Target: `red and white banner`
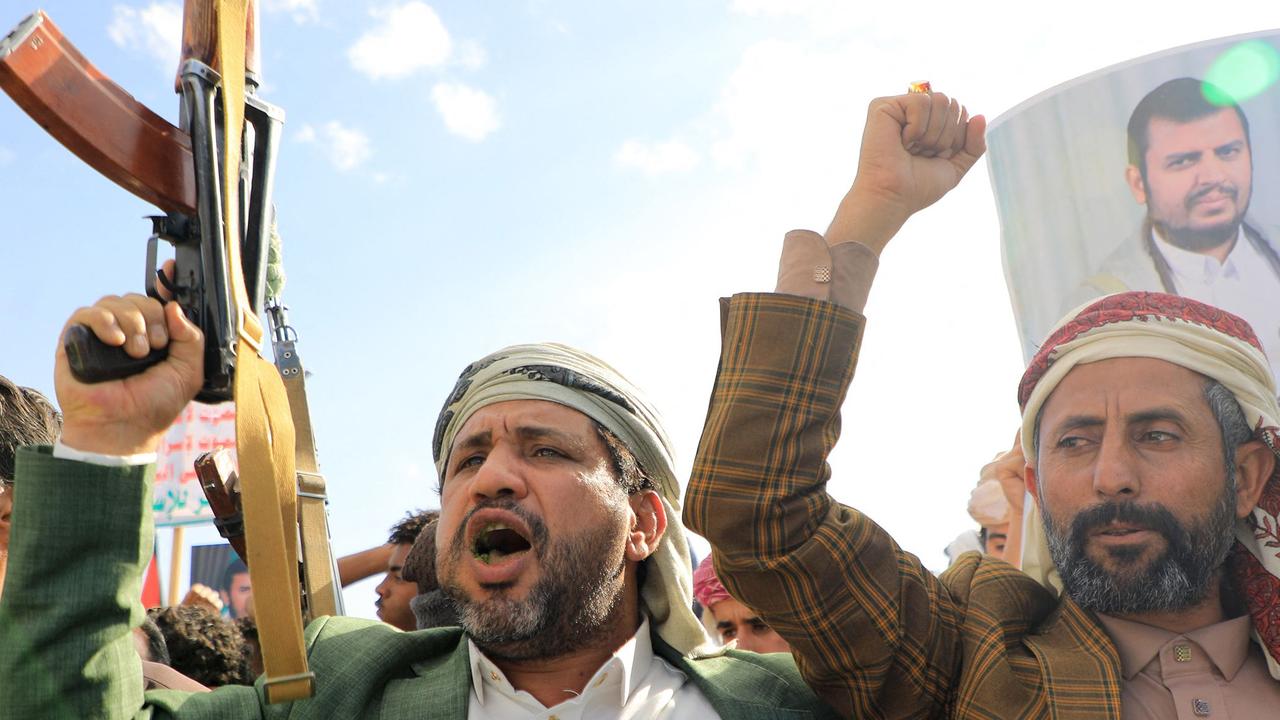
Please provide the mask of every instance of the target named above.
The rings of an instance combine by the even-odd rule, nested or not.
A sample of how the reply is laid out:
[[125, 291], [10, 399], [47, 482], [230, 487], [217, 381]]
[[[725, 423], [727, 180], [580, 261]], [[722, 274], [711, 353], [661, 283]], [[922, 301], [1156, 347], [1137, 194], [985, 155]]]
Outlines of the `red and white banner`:
[[233, 403], [224, 403], [217, 406], [191, 402], [169, 430], [159, 448], [153, 498], [153, 509], [156, 526], [170, 526], [212, 522], [213, 514], [201, 489], [194, 467], [195, 460], [201, 454], [222, 448], [235, 450], [235, 412]]

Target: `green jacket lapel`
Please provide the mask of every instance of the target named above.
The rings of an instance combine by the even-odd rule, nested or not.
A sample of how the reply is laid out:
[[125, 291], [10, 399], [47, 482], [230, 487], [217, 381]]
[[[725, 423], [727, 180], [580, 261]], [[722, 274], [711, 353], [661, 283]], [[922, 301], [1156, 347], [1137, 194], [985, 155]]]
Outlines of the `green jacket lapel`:
[[652, 636], [655, 653], [686, 675], [703, 694], [721, 717], [737, 720], [803, 720], [815, 718], [836, 717], [803, 683], [790, 656], [778, 654], [766, 655], [734, 651], [728, 651], [718, 656], [691, 660], [684, 657], [653, 632]]
[[459, 629], [456, 647], [449, 653], [430, 657], [412, 665], [413, 671], [421, 680], [408, 684], [404, 699], [406, 709], [414, 709], [411, 714], [399, 712], [400, 707], [392, 707], [391, 697], [384, 705], [384, 718], [424, 718], [432, 720], [457, 720], [467, 717], [472, 683], [467, 637]]

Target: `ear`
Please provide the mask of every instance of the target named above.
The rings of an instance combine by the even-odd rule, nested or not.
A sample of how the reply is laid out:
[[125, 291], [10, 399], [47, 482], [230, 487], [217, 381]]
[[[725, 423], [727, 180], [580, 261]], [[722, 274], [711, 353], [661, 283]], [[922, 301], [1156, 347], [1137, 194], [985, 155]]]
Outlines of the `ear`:
[[1129, 165], [1125, 171], [1125, 179], [1131, 193], [1138, 204], [1147, 204], [1147, 192], [1143, 181], [1141, 172], [1137, 166]]
[[1024, 482], [1027, 493], [1031, 495], [1037, 506], [1041, 505], [1038, 493], [1038, 484], [1036, 471], [1036, 467], [1032, 463], [1027, 463], [1024, 467]]
[[1260, 440], [1252, 440], [1239, 446], [1235, 452], [1236, 476], [1236, 518], [1242, 518], [1252, 512], [1258, 501], [1263, 490], [1275, 471], [1277, 458], [1268, 446]]
[[626, 555], [628, 560], [640, 562], [649, 557], [656, 549], [667, 528], [667, 520], [664, 507], [658, 494], [651, 490], [644, 490], [630, 495], [629, 502], [631, 509], [631, 526], [627, 536]]

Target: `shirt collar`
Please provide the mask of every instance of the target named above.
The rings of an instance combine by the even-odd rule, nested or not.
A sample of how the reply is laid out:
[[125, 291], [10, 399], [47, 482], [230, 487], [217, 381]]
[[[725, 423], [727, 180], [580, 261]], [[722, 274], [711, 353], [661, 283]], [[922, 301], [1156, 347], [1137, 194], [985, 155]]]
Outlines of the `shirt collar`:
[[1131, 680], [1154, 660], [1164, 647], [1177, 638], [1185, 638], [1201, 648], [1227, 681], [1231, 681], [1247, 658], [1249, 650], [1251, 623], [1250, 617], [1245, 615], [1211, 625], [1183, 634], [1176, 633], [1144, 624], [1098, 613], [1097, 616], [1116, 645], [1121, 660], [1122, 674], [1126, 680]]
[[1191, 251], [1175, 246], [1164, 239], [1158, 230], [1152, 229], [1152, 237], [1160, 252], [1176, 275], [1200, 281], [1206, 278], [1225, 276], [1229, 277], [1238, 274], [1238, 258], [1249, 251], [1246, 249], [1249, 244], [1244, 235], [1244, 223], [1242, 222], [1238, 230], [1233, 247], [1225, 262], [1221, 263], [1211, 256]]
[[[597, 693], [617, 692], [618, 708], [624, 707], [646, 674], [654, 659], [649, 620], [642, 612], [643, 620], [634, 636], [621, 646], [594, 674], [584, 687], [581, 697]], [[498, 666], [485, 656], [469, 637], [468, 646], [473, 690], [480, 705], [484, 705], [486, 688], [518, 700], [518, 695], [523, 695], [533, 701], [531, 696], [515, 689]]]

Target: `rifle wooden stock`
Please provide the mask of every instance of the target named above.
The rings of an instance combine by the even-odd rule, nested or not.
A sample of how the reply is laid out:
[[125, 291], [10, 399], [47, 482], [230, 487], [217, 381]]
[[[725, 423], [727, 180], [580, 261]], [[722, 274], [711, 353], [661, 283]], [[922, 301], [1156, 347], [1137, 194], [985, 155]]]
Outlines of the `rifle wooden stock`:
[[[215, 4], [204, 0], [185, 0], [184, 8], [182, 44], [177, 74], [175, 78], [175, 90], [180, 91], [182, 66], [188, 59], [196, 59], [219, 73], [223, 71], [217, 49], [217, 18]], [[246, 75], [256, 82], [261, 70], [258, 48], [259, 35], [257, 5], [256, 0], [247, 0], [246, 7], [245, 64]]]
[[259, 47], [260, 38], [258, 4], [257, 0], [246, 0], [246, 27], [245, 60], [246, 79], [252, 82], [255, 86], [260, 82], [261, 70]]
[[196, 190], [190, 136], [145, 107], [94, 67], [66, 38], [42, 10], [25, 19], [10, 35], [0, 41], [0, 86], [35, 121], [84, 162], [128, 191], [168, 212], [196, 213]]

